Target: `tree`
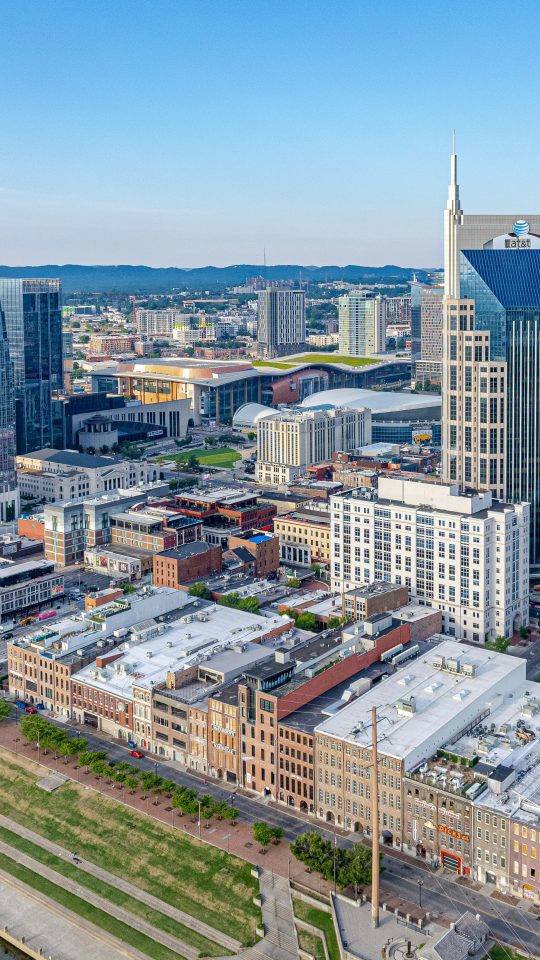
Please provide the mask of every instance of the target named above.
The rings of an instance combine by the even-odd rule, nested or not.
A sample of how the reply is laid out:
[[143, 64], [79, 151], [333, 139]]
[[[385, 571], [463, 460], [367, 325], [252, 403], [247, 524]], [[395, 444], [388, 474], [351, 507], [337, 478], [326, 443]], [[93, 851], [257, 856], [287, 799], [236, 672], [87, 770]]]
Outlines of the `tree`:
[[528, 631], [526, 627], [522, 625], [519, 629], [519, 634], [522, 640], [523, 639], [527, 639], [529, 635]]
[[255, 441], [257, 438], [257, 433], [253, 431], [249, 431], [247, 434], [248, 439], [252, 441]]
[[304, 612], [299, 615], [296, 620], [296, 626], [298, 629], [302, 629], [310, 631], [315, 631], [317, 628], [317, 619], [315, 614], [308, 612]]
[[338, 878], [339, 885], [343, 887], [350, 886], [354, 887], [355, 895], [356, 899], [358, 895], [358, 887], [367, 885], [371, 882], [372, 868], [372, 854], [370, 850], [360, 844], [356, 844], [353, 849], [350, 859], [344, 870], [342, 875]]
[[310, 570], [313, 572], [316, 577], [320, 577], [322, 569], [320, 565], [316, 563], [312, 563], [310, 566]]
[[337, 629], [342, 623], [342, 619], [337, 616], [333, 616], [328, 619], [327, 626], [330, 629]]
[[5, 719], [10, 715], [11, 711], [11, 704], [5, 700], [0, 700], [0, 720]]
[[189, 595], [200, 598], [210, 600], [212, 597], [212, 593], [206, 586], [203, 582], [196, 582], [189, 587], [188, 592]]
[[268, 824], [264, 822], [258, 822], [253, 824], [252, 831], [253, 837], [256, 843], [257, 843], [262, 847], [264, 851], [271, 841], [272, 839], [272, 830]]
[[301, 582], [299, 578], [292, 576], [293, 577], [289, 577], [287, 581], [287, 585], [294, 588], [298, 588], [299, 587]]
[[122, 590], [124, 594], [130, 594], [135, 592], [135, 587], [130, 583], [126, 583], [122, 586]]
[[200, 468], [200, 461], [194, 453], [191, 453], [188, 457], [186, 463], [186, 467], [193, 471], [198, 471]]
[[237, 608], [243, 611], [252, 613], [257, 614], [260, 609], [260, 603], [256, 596], [250, 596], [241, 599]]

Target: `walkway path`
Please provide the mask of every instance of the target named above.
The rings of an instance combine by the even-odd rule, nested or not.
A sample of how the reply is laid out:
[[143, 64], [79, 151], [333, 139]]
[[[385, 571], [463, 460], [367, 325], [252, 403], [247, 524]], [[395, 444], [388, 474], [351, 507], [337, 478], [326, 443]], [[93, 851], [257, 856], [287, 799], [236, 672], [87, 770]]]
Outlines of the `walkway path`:
[[109, 960], [148, 960], [148, 956], [80, 917], [0, 869], [0, 896], [2, 928], [2, 934], [9, 942], [22, 943], [24, 938], [24, 948], [33, 951], [30, 955], [39, 956], [42, 949], [44, 957], [52, 957], [56, 960], [72, 960], [76, 954], [78, 960], [103, 960], [104, 955]]
[[[195, 918], [189, 914], [170, 905], [138, 887], [88, 861], [84, 860], [79, 864], [79, 868], [131, 896], [152, 908], [186, 926], [229, 950], [236, 952], [241, 948], [240, 942], [216, 929]], [[69, 855], [66, 850], [57, 844], [37, 834], [6, 816], [0, 815], [0, 825], [63, 859], [69, 859]], [[189, 960], [187, 949], [198, 956], [198, 951], [184, 945], [181, 953]], [[57, 882], [60, 875], [56, 874]], [[134, 915], [130, 914], [132, 920]]]
[[[277, 960], [296, 959], [298, 955], [298, 947], [289, 882], [284, 878], [264, 868], [260, 873], [259, 879], [262, 903], [262, 915], [265, 937], [263, 942], [266, 946], [265, 952]], [[262, 943], [256, 946], [261, 949]], [[272, 949], [272, 944], [277, 950]]]
[[[190, 946], [183, 941], [161, 930], [130, 911], [112, 903], [107, 899], [97, 894], [85, 886], [80, 886], [75, 882], [4, 842], [0, 840], [0, 853], [60, 887], [77, 896], [88, 903], [132, 928], [167, 947], [188, 960], [198, 960], [200, 951]], [[99, 924], [95, 924], [100, 929]]]

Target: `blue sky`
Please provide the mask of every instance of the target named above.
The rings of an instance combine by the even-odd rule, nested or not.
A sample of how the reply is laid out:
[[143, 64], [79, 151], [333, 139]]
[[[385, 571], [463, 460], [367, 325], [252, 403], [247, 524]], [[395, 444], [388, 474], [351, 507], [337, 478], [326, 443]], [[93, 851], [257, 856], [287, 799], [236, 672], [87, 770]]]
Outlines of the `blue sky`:
[[185, 266], [261, 261], [265, 247], [269, 263], [338, 263], [436, 265], [442, 260], [442, 210], [445, 204], [452, 126], [457, 128], [462, 204], [467, 212], [523, 214], [540, 210], [537, 40], [540, 18], [538, 0], [287, 0], [0, 0], [0, 87], [2, 94], [0, 149], [0, 263], [13, 264], [65, 263], [140, 263]]

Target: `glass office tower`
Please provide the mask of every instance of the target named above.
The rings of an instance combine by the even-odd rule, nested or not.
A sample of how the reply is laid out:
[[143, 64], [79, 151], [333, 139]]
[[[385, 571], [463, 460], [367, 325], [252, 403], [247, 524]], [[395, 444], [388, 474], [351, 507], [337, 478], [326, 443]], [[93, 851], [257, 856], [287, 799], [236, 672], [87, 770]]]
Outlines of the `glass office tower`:
[[13, 370], [16, 416], [17, 453], [28, 453], [52, 445], [52, 396], [63, 389], [63, 360], [61, 306], [61, 281], [56, 279], [0, 279], [0, 306], [4, 313], [8, 341]]
[[[540, 570], [540, 249], [487, 249], [461, 250], [460, 257], [460, 289], [462, 298], [472, 298], [475, 303], [475, 329], [490, 331], [490, 358], [493, 362], [502, 361], [506, 364], [506, 380], [503, 393], [505, 414], [500, 421], [505, 423], [506, 445], [505, 457], [504, 498], [512, 502], [527, 501], [531, 502], [531, 569]], [[489, 375], [486, 379], [486, 389], [489, 395], [490, 381]]]
[[17, 519], [19, 508], [19, 497], [16, 479], [15, 464], [15, 409], [13, 375], [13, 368], [9, 352], [4, 314], [0, 308], [0, 522], [9, 522]]

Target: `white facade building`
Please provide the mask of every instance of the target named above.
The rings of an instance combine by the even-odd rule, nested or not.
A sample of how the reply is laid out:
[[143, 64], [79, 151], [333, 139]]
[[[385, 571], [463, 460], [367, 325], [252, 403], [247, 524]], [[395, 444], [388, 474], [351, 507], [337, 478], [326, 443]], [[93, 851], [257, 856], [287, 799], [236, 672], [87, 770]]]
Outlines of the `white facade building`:
[[370, 298], [357, 295], [347, 295], [338, 298], [339, 326], [339, 353], [346, 356], [361, 356], [366, 357], [385, 352], [385, 321], [383, 305], [380, 297]]
[[135, 313], [137, 332], [139, 336], [171, 338], [175, 324], [181, 319], [182, 313], [177, 309], [168, 308], [170, 309], [159, 309], [153, 310], [137, 309]]
[[331, 562], [332, 590], [345, 591], [377, 579], [407, 585], [412, 599], [442, 611], [444, 633], [481, 644], [500, 636], [509, 637], [519, 626], [527, 624], [529, 607], [529, 504], [510, 504], [494, 501], [491, 492], [460, 492], [458, 485], [435, 484], [427, 481], [380, 477], [377, 498], [369, 501], [360, 489], [331, 497]]
[[371, 411], [362, 408], [354, 409], [310, 410], [292, 408], [257, 421], [258, 441], [257, 481], [270, 484], [286, 484], [305, 474], [308, 466], [328, 461], [335, 452], [349, 452], [371, 442]]
[[151, 482], [159, 479], [159, 468], [145, 460], [136, 461], [112, 457], [97, 456], [68, 450], [60, 451], [46, 448], [31, 454], [19, 455], [17, 459], [17, 474], [21, 495], [27, 498], [56, 502], [94, 495], [99, 493], [131, 488], [137, 484]]

